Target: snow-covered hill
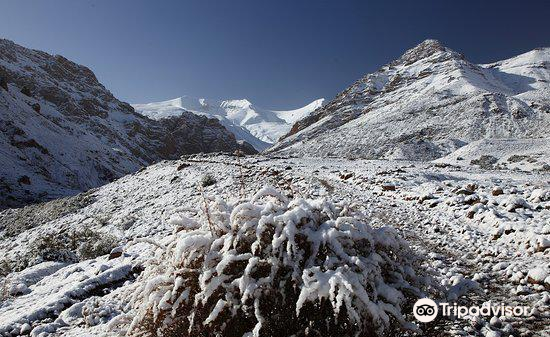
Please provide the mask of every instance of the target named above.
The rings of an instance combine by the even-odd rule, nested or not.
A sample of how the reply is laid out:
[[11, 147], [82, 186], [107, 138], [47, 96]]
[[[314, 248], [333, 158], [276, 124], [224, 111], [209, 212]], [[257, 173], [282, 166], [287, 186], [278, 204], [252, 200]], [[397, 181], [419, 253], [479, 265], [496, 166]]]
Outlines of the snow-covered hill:
[[184, 111], [189, 111], [199, 115], [211, 118], [218, 118], [222, 124], [235, 135], [237, 139], [246, 141], [251, 144], [259, 151], [266, 149], [278, 140], [282, 136], [289, 132], [294, 123], [306, 117], [315, 110], [322, 106], [324, 99], [318, 99], [303, 107], [294, 110], [278, 111], [260, 108], [245, 99], [235, 100], [211, 100], [184, 96], [172, 100], [143, 104], [132, 104], [136, 111], [146, 116], [157, 120], [173, 116], [181, 115]]
[[448, 164], [464, 167], [475, 165], [486, 168], [503, 169], [512, 169], [528, 171], [543, 171], [550, 172], [550, 138], [538, 138], [536, 139], [484, 139], [472, 142], [444, 157], [438, 159], [434, 161], [435, 163]]
[[[308, 319], [322, 328], [332, 315], [326, 306], [308, 306], [309, 301], [347, 308], [332, 327], [359, 326], [355, 324], [340, 324], [352, 308], [363, 324], [384, 324], [384, 312], [402, 319], [389, 321], [397, 329], [406, 322], [417, 323], [418, 331], [368, 334], [374, 336], [448, 337], [455, 336], [547, 336], [550, 329], [547, 323], [550, 313], [550, 192], [548, 173], [486, 170], [482, 168], [442, 166], [426, 162], [298, 158], [276, 159], [260, 156], [192, 155], [173, 161], [164, 161], [78, 196], [0, 212], [0, 336], [159, 336], [142, 330], [175, 326], [180, 336], [200, 336], [227, 328], [225, 335], [242, 336], [253, 330], [259, 334], [287, 336], [290, 329], [304, 331], [303, 319]], [[400, 305], [418, 296], [469, 306], [490, 303], [530, 307], [526, 317], [482, 317], [463, 319], [441, 317], [428, 326], [415, 320], [410, 305]], [[430, 281], [433, 290], [423, 296], [414, 287], [415, 274]], [[279, 302], [280, 295], [289, 289], [297, 289], [301, 297], [288, 296], [285, 302]], [[356, 336], [350, 332], [318, 336]], [[280, 280], [292, 276], [293, 288]], [[185, 330], [186, 322], [200, 332]], [[410, 267], [411, 258], [419, 259]]]
[[441, 157], [472, 141], [494, 138], [532, 138], [547, 137], [550, 132], [550, 48], [537, 49], [510, 59], [486, 65], [477, 65], [469, 62], [463, 56], [433, 40], [426, 40], [393, 62], [359, 80], [322, 108], [317, 110], [308, 117], [296, 123], [289, 134], [269, 151], [299, 155], [429, 160]]
[[53, 56], [40, 51], [27, 49], [7, 40], [0, 40], [0, 209], [7, 207], [74, 194], [106, 183], [161, 159], [176, 158], [183, 154], [216, 151], [232, 151], [240, 147], [235, 138], [216, 120], [185, 113], [171, 119], [154, 121], [137, 114], [129, 104], [117, 100], [96, 78], [90, 69], [72, 62], [61, 56]]

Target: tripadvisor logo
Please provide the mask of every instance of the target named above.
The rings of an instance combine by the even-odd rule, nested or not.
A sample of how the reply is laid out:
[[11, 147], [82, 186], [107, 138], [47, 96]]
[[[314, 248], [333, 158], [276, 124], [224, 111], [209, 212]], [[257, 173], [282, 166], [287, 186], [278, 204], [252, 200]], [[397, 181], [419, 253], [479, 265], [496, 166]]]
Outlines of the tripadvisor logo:
[[413, 309], [413, 313], [415, 317], [418, 321], [426, 323], [433, 321], [436, 317], [438, 313], [438, 307], [436, 303], [432, 300], [427, 298], [422, 298], [417, 301], [414, 305]]
[[428, 298], [421, 298], [413, 305], [413, 316], [419, 321], [425, 323], [433, 321], [437, 316], [440, 311], [443, 317], [454, 317], [461, 318], [479, 316], [517, 316], [528, 316], [530, 312], [530, 307], [524, 306], [507, 306], [501, 303], [500, 305], [494, 305], [490, 302], [485, 303], [481, 306], [460, 306], [455, 303], [454, 304], [444, 303], [444, 302], [437, 304], [432, 300]]

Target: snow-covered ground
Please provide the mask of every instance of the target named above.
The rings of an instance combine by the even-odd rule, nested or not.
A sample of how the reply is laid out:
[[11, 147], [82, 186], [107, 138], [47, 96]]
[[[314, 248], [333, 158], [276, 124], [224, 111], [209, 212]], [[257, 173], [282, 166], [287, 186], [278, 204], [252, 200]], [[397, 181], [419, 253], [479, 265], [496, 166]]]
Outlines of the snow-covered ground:
[[550, 138], [540, 138], [538, 139], [485, 139], [473, 142], [460, 148], [447, 156], [435, 160], [436, 163], [446, 163], [459, 166], [466, 166], [475, 165], [487, 167], [504, 168], [520, 170], [529, 170], [550, 171]]
[[199, 115], [211, 118], [218, 118], [222, 124], [235, 135], [238, 140], [243, 140], [251, 144], [259, 151], [266, 149], [274, 143], [282, 136], [288, 133], [294, 123], [307, 116], [312, 112], [323, 105], [324, 99], [318, 99], [298, 109], [280, 111], [264, 109], [254, 105], [246, 99], [232, 100], [208, 100], [204, 98], [195, 98], [187, 96], [183, 96], [172, 100], [142, 104], [132, 104], [136, 111], [153, 119], [161, 119], [180, 115], [185, 111], [189, 111]]
[[[417, 324], [408, 307], [400, 308], [405, 320], [416, 324], [422, 331], [403, 331], [401, 335], [432, 336], [547, 336], [550, 332], [550, 173], [541, 171], [499, 170], [425, 162], [299, 158], [271, 158], [263, 156], [238, 157], [222, 155], [194, 155], [175, 161], [164, 161], [80, 196], [67, 199], [62, 203], [33, 206], [33, 211], [7, 210], [0, 213], [0, 255], [14, 268], [27, 267], [2, 279], [2, 301], [0, 305], [0, 334], [12, 336], [30, 333], [34, 336], [84, 336], [117, 335], [128, 329], [132, 319], [139, 316], [140, 308], [133, 296], [149, 282], [153, 288], [164, 281], [149, 278], [152, 258], [170, 244], [170, 237], [185, 229], [207, 199], [212, 205], [235, 204], [241, 199], [248, 199], [268, 184], [273, 186], [290, 198], [325, 199], [361, 212], [363, 221], [375, 228], [390, 226], [396, 229], [399, 236], [407, 239], [414, 253], [422, 258], [415, 270], [431, 275], [431, 289], [425, 290], [433, 299], [480, 306], [487, 301], [531, 307], [529, 317], [513, 318], [502, 317], [452, 320], [444, 317], [428, 324]], [[56, 234], [66, 236], [82, 227], [116, 237], [121, 244], [111, 254], [77, 261], [68, 257], [62, 262], [43, 262], [36, 252], [36, 240]], [[212, 206], [212, 218], [225, 214], [222, 208]], [[223, 310], [223, 302], [212, 311], [211, 321]], [[61, 213], [55, 207], [68, 209]]]

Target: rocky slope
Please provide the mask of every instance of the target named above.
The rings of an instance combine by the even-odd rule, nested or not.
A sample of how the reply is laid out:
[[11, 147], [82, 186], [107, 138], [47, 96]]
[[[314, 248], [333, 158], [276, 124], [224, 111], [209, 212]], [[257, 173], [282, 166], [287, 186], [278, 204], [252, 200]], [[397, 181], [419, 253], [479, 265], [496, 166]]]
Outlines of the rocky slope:
[[[218, 297], [228, 294], [226, 306], [218, 307], [219, 301], [205, 301], [204, 308], [213, 315], [195, 315], [195, 323], [206, 328], [215, 317], [214, 324], [228, 322], [232, 311], [260, 308], [239, 324], [227, 324], [234, 332], [260, 317], [279, 318], [280, 325], [273, 327], [273, 335], [287, 336], [285, 326], [295, 327], [293, 322], [264, 312], [265, 306], [233, 304], [246, 296], [273, 293], [270, 286], [250, 282], [269, 273], [271, 264], [254, 263], [265, 250], [263, 244], [254, 255], [247, 252], [256, 238], [267, 238], [268, 244], [279, 244], [282, 252], [311, 252], [294, 248], [308, 239], [354, 243], [346, 236], [358, 232], [359, 226], [349, 226], [353, 218], [341, 219], [337, 228], [330, 227], [332, 219], [320, 212], [334, 212], [338, 218], [350, 210], [362, 215], [355, 218], [375, 229], [393, 226], [386, 237], [395, 249], [392, 254], [371, 254], [383, 262], [404, 254], [392, 232], [407, 240], [421, 268], [417, 275], [431, 276], [433, 288], [426, 296], [438, 301], [470, 306], [488, 303], [529, 307], [529, 312], [519, 317], [493, 315], [458, 319], [444, 316], [427, 325], [414, 320], [411, 306], [399, 306], [398, 312], [421, 330], [378, 335], [391, 336], [548, 336], [550, 313], [550, 193], [548, 173], [486, 170], [482, 168], [445, 166], [424, 162], [300, 158], [276, 159], [260, 156], [239, 158], [223, 155], [192, 155], [173, 161], [164, 161], [87, 193], [61, 200], [0, 212], [0, 336], [135, 336], [130, 327], [143, 314], [142, 297], [162, 311], [182, 302], [162, 295], [194, 288], [180, 281], [180, 288], [173, 286], [170, 263], [184, 260], [202, 269], [200, 288]], [[350, 255], [370, 250], [370, 240], [360, 239], [360, 249], [350, 249], [344, 245], [318, 250], [319, 258], [330, 266], [346, 266], [340, 274], [333, 275], [331, 269], [312, 269], [312, 274], [298, 273], [299, 286], [309, 283], [314, 272], [324, 275], [312, 295], [327, 298], [340, 283], [346, 273], [371, 264]], [[256, 193], [270, 184], [292, 200], [292, 211], [274, 217], [272, 213], [280, 204], [271, 201], [258, 209]], [[392, 283], [378, 283], [378, 296], [364, 292], [374, 308], [384, 304], [385, 299], [400, 299], [392, 289], [403, 276], [382, 268], [394, 278]], [[233, 240], [219, 240], [213, 245], [207, 236], [229, 226], [229, 221], [237, 223], [232, 232], [252, 240], [233, 249]], [[205, 267], [199, 251], [201, 245], [239, 255], [234, 257], [215, 253], [208, 256], [212, 261], [222, 261], [214, 271]], [[289, 228], [271, 226], [272, 221], [289, 217], [298, 225]], [[322, 234], [309, 227], [311, 219], [323, 219]], [[353, 268], [327, 254], [338, 254], [354, 262]], [[187, 312], [178, 312], [173, 322], [180, 323], [190, 317]], [[196, 232], [199, 219], [203, 225], [212, 221], [212, 227]], [[347, 291], [342, 301], [334, 300], [327, 303], [342, 303], [355, 297]], [[291, 303], [284, 307], [291, 316], [299, 304]], [[327, 200], [337, 200], [346, 209], [334, 208]], [[228, 273], [243, 271], [247, 273], [238, 279]], [[267, 301], [271, 313], [282, 308]], [[296, 236], [295, 244], [286, 244], [285, 238]], [[296, 235], [306, 230], [311, 234], [305, 239]], [[149, 296], [143, 296], [142, 289], [156, 290]], [[170, 240], [172, 235], [183, 237], [177, 244]], [[266, 332], [270, 320], [259, 320]], [[323, 323], [325, 312], [314, 307]], [[163, 255], [173, 250], [180, 251], [179, 255]], [[195, 274], [192, 268], [193, 272], [182, 271], [182, 277]], [[203, 303], [190, 296], [190, 304]], [[361, 315], [367, 323], [373, 316]], [[205, 185], [205, 174], [213, 178]], [[274, 233], [282, 239], [271, 239]], [[310, 261], [297, 258], [288, 261]], [[313, 204], [304, 200], [318, 200]]]
[[159, 120], [179, 115], [186, 111], [202, 116], [219, 119], [221, 124], [234, 134], [237, 139], [246, 141], [252, 145], [259, 151], [266, 149], [284, 135], [289, 132], [293, 124], [309, 115], [314, 111], [322, 106], [324, 99], [318, 99], [301, 108], [290, 110], [279, 111], [260, 108], [245, 99], [235, 100], [209, 100], [202, 98], [196, 98], [184, 96], [172, 100], [142, 104], [132, 104], [136, 111], [153, 119]]
[[[176, 158], [183, 154], [218, 151], [232, 151], [242, 147], [231, 134], [216, 120], [185, 113], [168, 120], [154, 121], [137, 114], [129, 104], [117, 100], [97, 79], [90, 69], [74, 63], [59, 55], [53, 56], [41, 51], [27, 49], [7, 40], [0, 40], [0, 209], [73, 194], [104, 184], [144, 166], [162, 159]], [[255, 151], [247, 146], [247, 151]]]
[[433, 40], [427, 40], [409, 50], [399, 59], [364, 77], [342, 92], [333, 100], [293, 126], [289, 134], [269, 151], [290, 154], [317, 156], [345, 156], [349, 157], [430, 160], [441, 157], [470, 142], [482, 139], [518, 138], [522, 139], [546, 137], [550, 132], [550, 48], [537, 49], [510, 59], [486, 65], [477, 65], [468, 61], [460, 54]]

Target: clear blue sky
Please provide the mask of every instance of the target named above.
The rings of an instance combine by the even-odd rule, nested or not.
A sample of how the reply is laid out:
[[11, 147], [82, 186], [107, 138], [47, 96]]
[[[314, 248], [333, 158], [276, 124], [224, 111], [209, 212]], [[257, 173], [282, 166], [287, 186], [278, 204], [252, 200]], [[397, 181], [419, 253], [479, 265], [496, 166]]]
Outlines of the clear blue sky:
[[102, 82], [120, 99], [134, 103], [171, 99], [185, 94], [211, 98], [246, 98], [265, 108], [282, 108], [297, 107], [319, 97], [331, 98], [364, 74], [375, 70], [426, 38], [435, 38], [475, 62], [488, 62], [509, 57], [541, 46], [550, 46], [550, 1], [398, 1], [296, 0], [166, 1], [114, 0], [89, 1], [63, 0], [50, 1], [2, 0], [0, 4], [0, 35], [25, 46], [61, 55], [91, 68]]

